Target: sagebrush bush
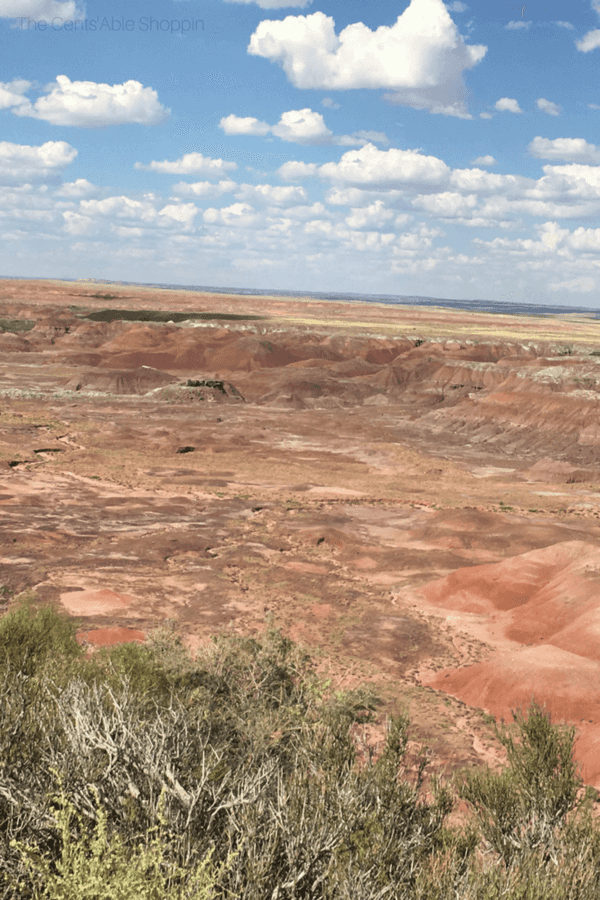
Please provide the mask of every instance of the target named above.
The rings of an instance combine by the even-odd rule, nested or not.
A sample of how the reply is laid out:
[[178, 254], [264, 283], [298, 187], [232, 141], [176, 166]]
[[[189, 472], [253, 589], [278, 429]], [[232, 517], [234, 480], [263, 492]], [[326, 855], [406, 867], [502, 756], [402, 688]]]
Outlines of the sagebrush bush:
[[[405, 770], [409, 723], [406, 713], [389, 719], [382, 753], [360, 764], [352, 728], [357, 722], [373, 720], [378, 700], [367, 691], [339, 692], [318, 677], [311, 657], [272, 626], [256, 639], [219, 634], [192, 659], [170, 625], [159, 630], [143, 645], [124, 645], [82, 657], [71, 624], [50, 608], [22, 608], [0, 622], [0, 755], [0, 900], [335, 900], [596, 900], [600, 894], [600, 832], [591, 816], [589, 798], [577, 799], [581, 782], [572, 759], [574, 730], [556, 727], [537, 705], [516, 720], [520, 739], [497, 731], [508, 750], [508, 766], [502, 773], [468, 772], [446, 784], [433, 779], [433, 800], [424, 799], [425, 755], [411, 780]], [[444, 823], [459, 795], [476, 811], [473, 821], [461, 831]]]
[[52, 606], [34, 607], [32, 596], [27, 594], [22, 596], [16, 607], [0, 618], [0, 672], [9, 669], [20, 672], [27, 676], [33, 676], [50, 659], [60, 661], [78, 658], [82, 653], [82, 649], [75, 639], [78, 625], [75, 621], [60, 613]]

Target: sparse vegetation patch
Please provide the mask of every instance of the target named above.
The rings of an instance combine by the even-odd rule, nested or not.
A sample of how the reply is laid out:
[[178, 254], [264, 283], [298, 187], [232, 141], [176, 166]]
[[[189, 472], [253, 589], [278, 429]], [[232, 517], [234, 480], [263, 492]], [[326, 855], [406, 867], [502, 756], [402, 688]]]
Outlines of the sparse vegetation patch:
[[[379, 701], [364, 689], [340, 692], [317, 676], [313, 660], [272, 626], [258, 638], [219, 635], [192, 660], [169, 624], [153, 633], [147, 645], [127, 644], [98, 651], [88, 660], [74, 637], [76, 625], [49, 607], [34, 608], [30, 600], [15, 607], [0, 620], [0, 892], [2, 900], [231, 900], [385, 900], [493, 899], [592, 900], [600, 887], [600, 831], [590, 816], [591, 795], [579, 796], [581, 783], [572, 759], [574, 729], [558, 729], [537, 705], [516, 718], [520, 738], [497, 731], [510, 756], [508, 768], [500, 773], [467, 773], [446, 784], [434, 779], [432, 797], [423, 797], [426, 752], [420, 757], [415, 777], [408, 778], [405, 767], [409, 724], [406, 714], [388, 720], [385, 741], [378, 755], [371, 746], [359, 757], [355, 725], [372, 721]], [[474, 821], [460, 830], [445, 823], [459, 795], [476, 811]]]

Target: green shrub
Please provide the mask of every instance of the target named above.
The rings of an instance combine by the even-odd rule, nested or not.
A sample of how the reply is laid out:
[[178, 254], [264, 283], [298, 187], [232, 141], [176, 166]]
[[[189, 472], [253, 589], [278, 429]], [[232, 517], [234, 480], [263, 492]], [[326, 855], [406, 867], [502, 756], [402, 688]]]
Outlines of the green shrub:
[[82, 649], [75, 639], [78, 625], [51, 605], [33, 606], [35, 596], [25, 594], [17, 607], [0, 618], [0, 672], [8, 668], [22, 673], [31, 678], [48, 660], [73, 660], [81, 656]]
[[[217, 874], [211, 861], [212, 849], [193, 870], [185, 870], [166, 859], [168, 844], [160, 837], [160, 825], [150, 829], [144, 843], [127, 849], [118, 833], [109, 836], [107, 814], [98, 802], [96, 790], [96, 820], [92, 836], [89, 828], [65, 795], [54, 798], [59, 807], [54, 828], [59, 836], [60, 858], [55, 860], [48, 854], [40, 854], [36, 848], [13, 841], [11, 845], [18, 850], [34, 884], [33, 900], [178, 900], [192, 897], [196, 900], [210, 900], [214, 895], [214, 885]], [[75, 829], [77, 833], [77, 839], [72, 835]]]
[[[0, 900], [306, 900], [596, 900], [600, 894], [600, 830], [592, 819], [588, 796], [578, 800], [581, 783], [572, 757], [574, 730], [557, 727], [536, 704], [516, 719], [521, 741], [497, 729], [510, 761], [500, 774], [472, 772], [447, 784], [433, 778], [431, 799], [422, 797], [427, 756], [421, 755], [415, 778], [405, 775], [409, 722], [407, 714], [389, 720], [382, 754], [359, 765], [352, 725], [372, 718], [378, 701], [366, 691], [339, 692], [317, 676], [312, 658], [272, 626], [258, 638], [218, 635], [191, 660], [171, 624], [151, 634], [146, 645], [119, 646], [96, 653], [89, 661], [76, 654], [62, 617], [38, 619], [39, 609], [5, 616], [0, 644], [8, 659], [9, 635], [17, 635], [14, 663], [0, 668]], [[445, 825], [457, 794], [475, 809], [474, 821], [461, 830]], [[40, 622], [50, 626], [40, 649]]]
[[466, 772], [466, 780], [460, 788], [460, 795], [475, 808], [484, 837], [508, 865], [515, 858], [520, 858], [525, 850], [545, 849], [547, 855], [554, 855], [556, 846], [555, 827], [564, 825], [568, 813], [588, 805], [591, 798], [588, 791], [582, 799], [576, 800], [582, 781], [577, 773], [573, 755], [575, 728], [558, 727], [552, 724], [550, 716], [533, 701], [526, 716], [512, 712], [520, 733], [520, 742], [516, 743], [508, 731], [495, 728], [497, 737], [507, 749], [509, 766], [498, 774], [488, 772]]

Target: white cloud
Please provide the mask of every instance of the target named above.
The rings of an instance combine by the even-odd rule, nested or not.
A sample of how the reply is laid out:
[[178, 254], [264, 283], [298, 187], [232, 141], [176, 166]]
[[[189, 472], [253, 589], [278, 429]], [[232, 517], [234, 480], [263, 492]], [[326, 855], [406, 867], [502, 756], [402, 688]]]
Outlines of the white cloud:
[[206, 224], [232, 226], [242, 228], [246, 228], [252, 225], [256, 218], [253, 207], [245, 203], [237, 203], [228, 207], [220, 209], [210, 208], [204, 211], [203, 215], [203, 219]]
[[531, 21], [525, 21], [521, 19], [516, 21], [509, 21], [505, 27], [508, 30], [516, 30], [523, 29], [528, 30], [532, 23]]
[[84, 216], [76, 212], [67, 210], [62, 213], [64, 222], [63, 229], [67, 234], [76, 235], [83, 235], [95, 233], [97, 229], [94, 220], [88, 216]]
[[63, 20], [81, 19], [85, 17], [83, 13], [77, 9], [76, 3], [72, 0], [65, 2], [57, 2], [57, 0], [0, 0], [0, 18], [30, 19], [34, 21], [50, 21], [57, 17]]
[[468, 6], [460, 0], [453, 0], [453, 2], [446, 4], [447, 9], [451, 12], [461, 13], [467, 10]]
[[269, 133], [285, 141], [306, 145], [335, 144], [345, 146], [364, 145], [370, 141], [389, 143], [386, 135], [379, 132], [359, 131], [351, 135], [335, 136], [325, 124], [322, 114], [308, 108], [283, 112], [277, 125], [271, 126], [267, 123], [252, 117], [238, 117], [233, 114], [222, 118], [219, 125], [228, 135], [248, 135], [263, 136]]
[[207, 181], [192, 183], [179, 182], [172, 187], [172, 195], [184, 197], [187, 196], [210, 200], [216, 199], [226, 193], [231, 193], [238, 187], [237, 183], [231, 180], [222, 180], [215, 184]]
[[[325, 197], [326, 203], [336, 206], [365, 207], [371, 205], [378, 197], [379, 191], [352, 187], [332, 187], [326, 192]], [[403, 196], [403, 192], [399, 190], [385, 190], [385, 196], [386, 202], [389, 203], [397, 200]]]
[[271, 131], [276, 136], [286, 141], [304, 144], [313, 144], [328, 143], [332, 136], [332, 132], [326, 127], [322, 114], [313, 111], [309, 108], [299, 110], [293, 110], [283, 113], [278, 124], [272, 127]]
[[450, 185], [460, 191], [467, 191], [478, 194], [517, 194], [525, 190], [536, 182], [531, 178], [525, 178], [521, 175], [498, 175], [494, 172], [486, 172], [482, 169], [453, 169], [449, 177]]
[[339, 163], [326, 163], [318, 169], [321, 178], [352, 185], [380, 185], [386, 187], [397, 187], [409, 184], [439, 184], [447, 179], [450, 171], [447, 165], [437, 157], [421, 155], [419, 151], [398, 149], [380, 150], [370, 143], [360, 149], [344, 153]]
[[32, 86], [31, 82], [20, 79], [16, 79], [9, 83], [4, 83], [0, 82], [0, 109], [5, 109], [22, 105], [27, 106], [31, 103], [23, 94]]
[[253, 185], [247, 184], [243, 184], [238, 186], [235, 197], [238, 201], [251, 204], [256, 203], [269, 206], [286, 206], [306, 202], [307, 196], [305, 189], [301, 187], [287, 186], [274, 186], [266, 184]]
[[455, 218], [459, 217], [470, 216], [477, 205], [477, 195], [473, 194], [463, 195], [459, 193], [446, 191], [438, 194], [420, 195], [412, 200], [412, 206], [425, 210], [431, 214], [443, 218]]
[[366, 207], [352, 208], [349, 216], [346, 217], [345, 221], [348, 226], [353, 229], [362, 229], [367, 227], [371, 229], [384, 227], [386, 223], [394, 217], [394, 212], [386, 208], [382, 200], [378, 200]]
[[591, 51], [600, 47], [600, 29], [596, 29], [585, 34], [584, 37], [575, 43], [577, 50], [586, 53]]
[[47, 94], [37, 99], [34, 104], [22, 104], [13, 108], [14, 114], [43, 120], [55, 125], [85, 127], [104, 127], [110, 125], [131, 123], [154, 125], [164, 120], [171, 113], [159, 103], [156, 91], [150, 88], [144, 88], [141, 83], [133, 80], [111, 86], [92, 82], [71, 82], [66, 75], [58, 75], [54, 83], [46, 87]]
[[588, 276], [581, 278], [575, 278], [557, 282], [549, 282], [546, 287], [551, 291], [566, 291], [570, 293], [588, 293], [595, 289], [595, 281], [593, 277]]
[[579, 227], [567, 237], [566, 242], [573, 249], [600, 253], [600, 229], [586, 229]]
[[251, 37], [247, 52], [281, 64], [290, 82], [299, 89], [326, 89], [387, 88], [396, 91], [387, 98], [402, 104], [465, 117], [462, 72], [480, 62], [488, 49], [484, 46], [466, 45], [441, 0], [413, 0], [392, 26], [381, 26], [373, 32], [361, 22], [348, 25], [336, 36], [334, 19], [320, 12], [305, 16], [289, 16], [282, 20], [266, 20], [261, 22]]
[[220, 120], [219, 127], [228, 135], [252, 135], [263, 136], [271, 132], [271, 127], [265, 122], [260, 121], [253, 117], [240, 117], [232, 114]]
[[487, 112], [482, 112], [479, 114], [481, 119], [491, 119], [492, 117], [493, 116], [489, 113]]
[[236, 169], [238, 165], [234, 162], [228, 162], [221, 159], [212, 159], [204, 156], [200, 153], [187, 153], [180, 160], [171, 161], [165, 160], [161, 162], [153, 161], [146, 165], [139, 162], [135, 162], [135, 169], [169, 174], [184, 175], [200, 174], [208, 177], [221, 175]]
[[407, 224], [412, 221], [415, 217], [409, 214], [405, 213], [404, 214], [400, 214], [395, 218], [394, 223], [398, 229], [402, 229]]
[[54, 142], [49, 141], [40, 146], [20, 145], [4, 141], [0, 143], [0, 183], [9, 184], [36, 181], [42, 181], [54, 178], [77, 156], [78, 151], [63, 141]]
[[489, 155], [485, 155], [477, 158], [472, 161], [471, 165], [481, 165], [490, 166], [498, 164], [493, 156]]
[[600, 163], [600, 148], [582, 138], [566, 138], [548, 139], [537, 136], [530, 143], [527, 148], [534, 157], [551, 160], [555, 159], [585, 163]]
[[544, 165], [543, 170], [545, 175], [537, 181], [533, 187], [525, 191], [525, 196], [540, 199], [568, 199], [579, 198], [585, 200], [600, 199], [600, 166], [573, 163], [561, 166]]
[[381, 143], [385, 145], [389, 144], [389, 140], [384, 133], [370, 130], [360, 130], [348, 135], [334, 138], [332, 142], [341, 146], [364, 145], [368, 143]]
[[277, 9], [293, 7], [300, 8], [304, 8], [312, 3], [312, 0], [224, 0], [228, 3], [236, 3], [248, 5], [249, 4], [254, 3], [262, 9]]
[[517, 100], [509, 98], [502, 98], [495, 103], [495, 108], [499, 111], [508, 111], [514, 113], [522, 113]]
[[286, 209], [285, 214], [288, 217], [301, 220], [313, 218], [315, 216], [328, 216], [329, 212], [322, 202], [316, 202], [311, 205], [305, 205], [290, 207]]
[[136, 227], [117, 225], [111, 224], [110, 229], [111, 233], [115, 234], [117, 237], [127, 239], [144, 236], [144, 231], [142, 228]]
[[176, 204], [167, 205], [160, 210], [158, 215], [163, 216], [175, 222], [182, 223], [189, 226], [193, 223], [194, 217], [201, 211], [192, 203]]
[[558, 197], [556, 201], [540, 199], [525, 199], [521, 197], [512, 199], [500, 196], [495, 196], [487, 199], [478, 212], [490, 221], [518, 213], [524, 213], [531, 216], [542, 217], [552, 216], [563, 218], [580, 218], [585, 215], [590, 215], [597, 211], [599, 207], [598, 202], [567, 204], [564, 197]]
[[150, 223], [156, 219], [156, 209], [151, 201], [144, 202], [133, 200], [125, 195], [109, 197], [101, 200], [92, 199], [80, 201], [80, 209], [83, 214], [90, 216], [114, 216], [121, 218], [139, 220]]
[[560, 106], [554, 103], [543, 98], [539, 98], [536, 102], [539, 109], [545, 112], [550, 115], [556, 116], [560, 115], [561, 110]]
[[300, 161], [289, 161], [281, 166], [277, 172], [280, 178], [286, 181], [295, 181], [302, 180], [306, 178], [316, 177], [318, 168], [315, 163], [307, 163]]
[[81, 178], [73, 182], [64, 183], [55, 191], [55, 195], [72, 198], [76, 198], [87, 197], [99, 192], [99, 188], [94, 185], [85, 179]]
[[321, 102], [324, 107], [331, 109], [340, 109], [340, 104], [329, 97], [325, 97]]
[[570, 22], [558, 20], [553, 23], [557, 26], [572, 30], [575, 28], [574, 27]]

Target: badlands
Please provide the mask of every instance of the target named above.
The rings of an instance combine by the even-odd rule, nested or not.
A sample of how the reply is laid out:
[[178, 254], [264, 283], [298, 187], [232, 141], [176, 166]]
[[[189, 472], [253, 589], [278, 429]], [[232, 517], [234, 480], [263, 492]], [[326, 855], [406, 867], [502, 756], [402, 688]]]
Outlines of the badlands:
[[313, 653], [321, 671], [343, 688], [370, 684], [382, 698], [378, 725], [367, 726], [365, 740], [380, 740], [386, 713], [409, 711], [413, 753], [428, 747], [429, 773], [448, 776], [468, 766], [502, 766], [506, 755], [492, 728], [536, 700], [558, 721], [576, 726], [575, 754], [585, 783], [600, 787], [600, 322], [583, 316], [515, 316], [407, 306], [228, 295], [88, 282], [1, 280], [0, 287], [0, 599], [4, 610], [26, 590], [41, 603], [56, 602], [79, 621], [79, 640], [88, 647], [144, 639], [149, 631], [168, 620], [192, 651], [218, 630], [260, 633], [270, 621]]

